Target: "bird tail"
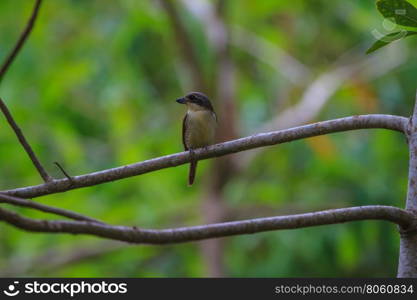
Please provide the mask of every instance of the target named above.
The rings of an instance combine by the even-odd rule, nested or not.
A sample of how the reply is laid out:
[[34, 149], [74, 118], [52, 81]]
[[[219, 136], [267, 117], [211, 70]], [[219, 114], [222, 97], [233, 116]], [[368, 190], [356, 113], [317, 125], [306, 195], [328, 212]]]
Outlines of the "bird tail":
[[189, 172], [188, 183], [190, 187], [194, 182], [196, 172], [197, 164], [198, 161], [196, 160], [192, 160], [191, 159], [190, 164]]

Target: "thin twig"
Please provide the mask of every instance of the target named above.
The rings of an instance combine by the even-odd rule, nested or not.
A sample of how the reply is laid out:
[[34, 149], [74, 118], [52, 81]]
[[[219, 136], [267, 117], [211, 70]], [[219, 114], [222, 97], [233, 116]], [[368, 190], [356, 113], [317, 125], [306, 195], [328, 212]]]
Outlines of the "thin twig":
[[0, 83], [4, 77], [5, 74], [8, 69], [18, 53], [24, 44], [27, 38], [31, 32], [34, 26], [42, 0], [37, 0], [35, 4], [33, 9], [32, 14], [24, 30], [21, 34], [16, 44], [7, 57], [4, 62], [0, 69]]
[[65, 176], [68, 180], [72, 182], [73, 180], [72, 178], [65, 170], [58, 162], [54, 162], [54, 163], [60, 170]]
[[19, 198], [1, 193], [0, 194], [0, 203], [6, 203], [18, 206], [29, 207], [41, 211], [58, 215], [66, 217], [72, 219], [80, 221], [85, 221], [98, 223], [103, 224], [105, 223], [93, 218], [79, 214], [75, 212], [59, 208], [48, 206], [40, 203], [25, 199]]
[[139, 244], [164, 244], [188, 242], [207, 239], [277, 230], [293, 229], [363, 220], [383, 220], [395, 223], [404, 228], [416, 228], [416, 215], [410, 212], [396, 207], [374, 205], [335, 209], [294, 215], [262, 218], [197, 226], [156, 230], [152, 229], [143, 229], [135, 227], [116, 226], [78, 221], [68, 221], [38, 220], [25, 217], [0, 207], [0, 220], [10, 224], [18, 228], [32, 232], [59, 233], [84, 234]]
[[19, 141], [23, 147], [42, 178], [46, 182], [50, 182], [54, 180], [46, 171], [43, 167], [23, 134], [23, 133], [15, 121], [3, 100], [0, 97], [0, 108], [5, 116], [9, 124], [12, 128], [16, 135]]
[[[315, 123], [283, 130], [257, 134], [255, 135], [210, 146], [205, 149], [195, 149], [195, 159], [200, 160], [216, 157], [256, 148], [279, 144], [315, 136], [344, 131], [371, 128], [382, 128], [401, 132], [405, 132], [408, 123], [408, 119], [403, 117], [390, 115], [359, 115]], [[166, 168], [182, 165], [190, 162], [189, 151], [160, 157], [132, 164], [87, 174], [73, 177], [73, 184], [67, 179], [60, 179], [56, 180], [52, 183], [25, 187], [3, 191], [4, 193], [24, 198], [34, 198], [39, 196], [62, 192], [83, 187], [91, 186], [135, 176]]]

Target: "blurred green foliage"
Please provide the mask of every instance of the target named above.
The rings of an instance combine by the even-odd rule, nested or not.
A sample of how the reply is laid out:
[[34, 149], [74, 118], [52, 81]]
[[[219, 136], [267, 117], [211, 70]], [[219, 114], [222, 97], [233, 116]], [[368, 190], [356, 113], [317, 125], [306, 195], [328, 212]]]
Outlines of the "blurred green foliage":
[[[402, 30], [390, 33], [378, 38], [378, 40], [367, 50], [367, 54], [373, 52], [380, 48], [385, 46], [392, 42], [417, 34], [416, 29], [417, 31], [417, 8], [415, 8], [416, 0], [378, 0], [376, 4], [378, 10], [382, 15], [386, 19], [398, 25], [402, 26]], [[406, 30], [408, 27], [415, 31]]]
[[[56, 177], [64, 176], [52, 164], [58, 160], [71, 175], [78, 175], [181, 151], [181, 121], [184, 111], [174, 100], [189, 91], [191, 84], [182, 62], [177, 40], [168, 17], [157, 1], [44, 0], [34, 31], [0, 86], [0, 93], [49, 172]], [[228, 206], [236, 219], [306, 212], [329, 208], [374, 204], [404, 206], [407, 180], [407, 146], [403, 135], [383, 130], [368, 130], [334, 134], [268, 148], [227, 184], [224, 191]], [[261, 125], [300, 100], [310, 82], [352, 53], [357, 60], [362, 59], [374, 38], [371, 32], [375, 29], [386, 35], [373, 1], [316, 0], [274, 1], [245, 1], [229, 0], [227, 27], [239, 26], [289, 53], [308, 68], [312, 79], [297, 86], [288, 81], [285, 70], [277, 70], [260, 58], [250, 54], [244, 47], [233, 46], [230, 52], [236, 68], [237, 108], [239, 135], [243, 136], [257, 132]], [[297, 230], [272, 232], [226, 238], [224, 254], [225, 276], [260, 276], [362, 276], [395, 276], [399, 244], [397, 227], [383, 222], [367, 221]], [[95, 237], [27, 233], [2, 223], [0, 227], [0, 270], [3, 275], [26, 276], [174, 276], [207, 276], [207, 272], [198, 243], [163, 246], [109, 244]], [[145, 228], [165, 228], [202, 224], [202, 202], [210, 161], [200, 162], [196, 185], [191, 188], [186, 186], [187, 166], [166, 169], [124, 180], [39, 198], [36, 201], [80, 212], [113, 224], [133, 225]], [[415, 40], [410, 39], [377, 52], [382, 56], [366, 68], [375, 68], [385, 60], [392, 58], [388, 48], [398, 49], [403, 62], [396, 67], [371, 77], [362, 72], [344, 81], [313, 121], [367, 113], [410, 114], [414, 102], [417, 59], [406, 50], [416, 48]], [[40, 184], [40, 178], [3, 118], [0, 118], [0, 189]], [[2, 0], [0, 4], [0, 59], [4, 58], [16, 41], [31, 11], [33, 0]], [[214, 49], [199, 18], [186, 9], [181, 1], [175, 1], [181, 17], [192, 37], [206, 78], [214, 74]], [[23, 208], [16, 211], [33, 218], [51, 218], [47, 215]]]

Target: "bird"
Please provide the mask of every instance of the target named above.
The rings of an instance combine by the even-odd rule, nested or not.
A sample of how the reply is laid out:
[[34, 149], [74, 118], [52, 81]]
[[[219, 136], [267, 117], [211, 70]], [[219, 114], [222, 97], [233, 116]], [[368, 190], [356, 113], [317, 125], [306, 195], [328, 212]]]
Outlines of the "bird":
[[190, 187], [194, 182], [196, 172], [197, 162], [198, 161], [193, 158], [195, 149], [204, 147], [204, 148], [214, 143], [215, 139], [217, 123], [217, 117], [209, 98], [204, 94], [200, 92], [190, 92], [185, 96], [176, 100], [178, 103], [187, 105], [187, 111], [183, 119], [182, 134], [182, 140], [185, 151], [190, 151], [190, 164], [188, 181]]

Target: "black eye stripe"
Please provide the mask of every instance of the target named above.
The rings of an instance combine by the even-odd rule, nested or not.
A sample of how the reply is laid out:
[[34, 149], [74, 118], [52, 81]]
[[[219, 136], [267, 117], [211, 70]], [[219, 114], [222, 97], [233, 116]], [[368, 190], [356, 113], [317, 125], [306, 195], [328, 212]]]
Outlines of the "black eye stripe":
[[204, 107], [212, 111], [213, 111], [213, 108], [211, 104], [209, 99], [204, 94], [198, 93], [190, 93], [185, 96], [185, 98], [190, 102], [188, 103], [193, 103], [200, 106]]

